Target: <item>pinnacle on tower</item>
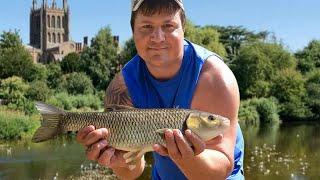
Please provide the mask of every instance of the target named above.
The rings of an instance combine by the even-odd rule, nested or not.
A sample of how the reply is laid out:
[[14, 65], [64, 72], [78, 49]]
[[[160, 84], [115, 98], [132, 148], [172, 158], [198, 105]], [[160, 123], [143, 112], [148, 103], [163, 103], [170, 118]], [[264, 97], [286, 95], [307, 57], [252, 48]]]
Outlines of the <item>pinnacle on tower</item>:
[[68, 8], [68, 4], [67, 0], [63, 0], [63, 9], [66, 11]]
[[56, 8], [57, 6], [56, 1], [54, 0], [52, 2], [52, 8]]
[[32, 8], [34, 11], [37, 7], [37, 0], [33, 0], [32, 4]]

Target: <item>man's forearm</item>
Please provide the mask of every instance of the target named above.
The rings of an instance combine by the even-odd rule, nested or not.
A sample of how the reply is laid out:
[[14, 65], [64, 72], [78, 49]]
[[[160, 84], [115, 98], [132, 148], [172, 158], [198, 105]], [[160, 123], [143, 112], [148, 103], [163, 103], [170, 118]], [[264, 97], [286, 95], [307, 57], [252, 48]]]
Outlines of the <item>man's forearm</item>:
[[233, 162], [229, 162], [231, 161], [222, 153], [218, 151], [210, 150], [205, 150], [205, 151], [198, 155], [193, 157], [192, 159], [185, 160], [179, 161], [181, 162], [176, 162], [177, 165], [187, 178], [188, 179], [203, 179], [201, 180], [209, 179], [213, 179], [213, 178], [218, 180], [221, 179], [225, 180], [230, 173], [233, 168]]
[[132, 170], [131, 170], [127, 168], [121, 168], [123, 167], [117, 168], [112, 168], [113, 171], [116, 176], [120, 179], [136, 179], [141, 175], [143, 171], [145, 166], [145, 162], [144, 158], [141, 158], [141, 160], [137, 162], [136, 167]]

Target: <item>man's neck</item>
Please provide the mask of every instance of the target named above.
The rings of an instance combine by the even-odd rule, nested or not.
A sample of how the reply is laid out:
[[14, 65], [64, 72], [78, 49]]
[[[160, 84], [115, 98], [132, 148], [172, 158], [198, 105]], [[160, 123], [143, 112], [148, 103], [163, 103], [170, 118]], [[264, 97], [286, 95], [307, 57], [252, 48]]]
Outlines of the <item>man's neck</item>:
[[179, 71], [182, 64], [182, 58], [179, 59], [181, 60], [174, 61], [171, 63], [166, 64], [159, 66], [153, 66], [149, 64], [146, 64], [147, 67], [152, 76], [156, 79], [160, 81], [165, 81], [173, 78]]

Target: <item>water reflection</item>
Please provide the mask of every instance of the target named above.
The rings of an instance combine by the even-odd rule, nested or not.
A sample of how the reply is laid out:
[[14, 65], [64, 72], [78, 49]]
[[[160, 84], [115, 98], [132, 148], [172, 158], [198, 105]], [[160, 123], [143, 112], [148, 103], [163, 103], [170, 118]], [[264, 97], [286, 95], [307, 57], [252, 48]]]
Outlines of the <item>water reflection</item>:
[[319, 179], [320, 168], [317, 166], [320, 164], [319, 157], [320, 150], [319, 131], [320, 123], [307, 123], [303, 124], [299, 123], [279, 123], [277, 124], [261, 124], [254, 126], [242, 125], [242, 127], [246, 144], [245, 161], [245, 171], [247, 179], [268, 179], [272, 178], [274, 180], [279, 179]]
[[[241, 124], [245, 140], [245, 171], [246, 179], [271, 179], [275, 180], [290, 179], [320, 179], [319, 157], [320, 153], [320, 123], [309, 123], [305, 124], [297, 123], [268, 124], [270, 125], [258, 124], [253, 124], [249, 125]], [[0, 142], [0, 179], [98, 179], [102, 178], [107, 179], [115, 179], [110, 170], [100, 166], [86, 159], [84, 155], [84, 149], [71, 137], [59, 139], [37, 144], [29, 142]], [[147, 156], [148, 164], [143, 176], [139, 179], [150, 179], [152, 157], [149, 152]]]

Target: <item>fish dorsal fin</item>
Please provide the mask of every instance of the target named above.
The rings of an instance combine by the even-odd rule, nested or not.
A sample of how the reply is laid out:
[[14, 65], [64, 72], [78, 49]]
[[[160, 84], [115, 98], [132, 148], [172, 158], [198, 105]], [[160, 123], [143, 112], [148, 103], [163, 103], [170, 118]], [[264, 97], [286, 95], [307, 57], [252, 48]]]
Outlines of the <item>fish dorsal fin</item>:
[[107, 112], [112, 111], [129, 110], [133, 110], [136, 108], [129, 106], [121, 105], [113, 104], [109, 104], [111, 105], [107, 105], [105, 108], [106, 113]]

